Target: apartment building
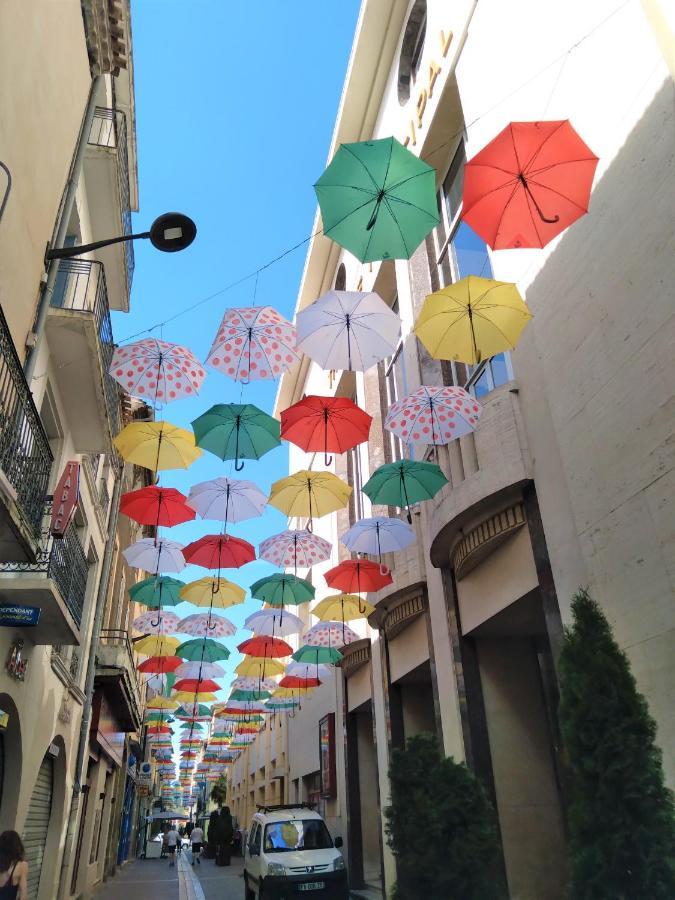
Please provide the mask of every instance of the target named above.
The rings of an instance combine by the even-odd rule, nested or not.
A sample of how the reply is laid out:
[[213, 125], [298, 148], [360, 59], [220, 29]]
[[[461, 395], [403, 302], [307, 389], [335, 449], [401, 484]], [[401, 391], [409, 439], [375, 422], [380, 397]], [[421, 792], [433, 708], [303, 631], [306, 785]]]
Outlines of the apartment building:
[[[348, 647], [340, 667], [279, 730], [276, 758], [265, 748], [269, 727], [231, 768], [235, 808], [248, 817], [255, 802], [282, 794], [285, 800], [315, 800], [331, 828], [345, 837], [352, 886], [387, 896], [397, 877], [384, 830], [390, 752], [420, 730], [436, 733], [447, 755], [466, 762], [481, 777], [497, 810], [509, 893], [517, 898], [563, 898], [565, 881], [564, 792], [556, 721], [557, 655], [573, 592], [585, 584], [604, 609], [654, 715], [669, 781], [675, 783], [674, 720], [670, 694], [674, 676], [673, 583], [673, 342], [675, 119], [673, 112], [673, 20], [665, 2], [540, 4], [530, 0], [445, 3], [440, 0], [364, 0], [328, 159], [341, 143], [393, 135], [436, 168], [440, 224], [410, 259], [363, 265], [320, 234], [310, 244], [296, 307], [298, 312], [331, 288], [376, 291], [402, 318], [402, 340], [390, 359], [362, 374], [322, 371], [307, 358], [281, 380], [275, 415], [307, 394], [350, 396], [374, 417], [370, 441], [334, 461], [332, 469], [355, 487], [351, 508], [315, 522], [315, 531], [333, 542], [333, 560], [311, 570], [319, 599], [329, 593], [322, 572], [348, 555], [339, 538], [359, 517], [398, 512], [372, 506], [359, 489], [379, 465], [409, 455], [438, 462], [450, 483], [413, 512], [416, 543], [389, 559], [394, 585], [367, 598], [376, 608], [368, 623], [355, 623], [362, 639]], [[491, 251], [461, 220], [463, 164], [510, 122], [568, 118], [600, 159], [588, 214], [543, 250]], [[472, 367], [431, 360], [413, 334], [413, 323], [427, 294], [470, 273], [518, 283], [534, 316], [515, 350]], [[381, 426], [389, 405], [424, 384], [465, 386], [483, 405], [479, 429], [445, 447], [404, 446]], [[323, 467], [323, 455], [309, 456], [290, 446], [290, 470]]]

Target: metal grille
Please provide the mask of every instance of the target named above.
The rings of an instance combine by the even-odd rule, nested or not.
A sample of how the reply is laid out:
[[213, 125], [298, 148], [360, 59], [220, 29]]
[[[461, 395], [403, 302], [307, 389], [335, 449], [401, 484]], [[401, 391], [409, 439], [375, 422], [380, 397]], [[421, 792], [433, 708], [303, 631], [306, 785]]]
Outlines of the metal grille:
[[20, 513], [35, 538], [39, 539], [44, 504], [53, 458], [48, 439], [28, 386], [3, 313], [0, 307], [0, 468], [17, 494], [17, 502]]

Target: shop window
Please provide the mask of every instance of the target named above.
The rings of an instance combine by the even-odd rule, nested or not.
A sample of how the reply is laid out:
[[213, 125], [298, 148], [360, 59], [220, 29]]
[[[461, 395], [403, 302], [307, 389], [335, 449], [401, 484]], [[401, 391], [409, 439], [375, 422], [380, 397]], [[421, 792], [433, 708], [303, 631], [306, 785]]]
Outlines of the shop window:
[[427, 26], [427, 0], [415, 0], [404, 33], [399, 61], [398, 88], [398, 98], [401, 105], [405, 105], [411, 96], [411, 88], [416, 82], [422, 58]]

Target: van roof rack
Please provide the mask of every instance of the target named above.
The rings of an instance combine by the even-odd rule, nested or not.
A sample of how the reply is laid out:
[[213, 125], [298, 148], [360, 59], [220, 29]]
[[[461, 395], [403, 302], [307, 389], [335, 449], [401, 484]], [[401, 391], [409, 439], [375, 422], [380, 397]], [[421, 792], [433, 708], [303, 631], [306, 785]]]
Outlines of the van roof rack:
[[285, 810], [297, 809], [299, 808], [313, 810], [313, 807], [309, 804], [305, 802], [298, 802], [300, 803], [270, 805], [256, 804], [257, 810], [261, 812], [271, 812]]

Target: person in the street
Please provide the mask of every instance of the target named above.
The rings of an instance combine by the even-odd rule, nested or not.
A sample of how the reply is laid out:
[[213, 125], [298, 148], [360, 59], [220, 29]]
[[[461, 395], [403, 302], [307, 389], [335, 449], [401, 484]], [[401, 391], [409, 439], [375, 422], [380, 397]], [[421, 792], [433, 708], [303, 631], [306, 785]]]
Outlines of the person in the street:
[[191, 821], [193, 820], [189, 820], [185, 826], [185, 833], [188, 838], [190, 838], [191, 834], [192, 831], [196, 824]]
[[173, 823], [172, 823], [168, 832], [164, 835], [164, 839], [169, 857], [169, 866], [171, 867], [175, 866], [176, 852], [177, 846], [181, 839], [180, 836]]
[[0, 900], [28, 900], [27, 885], [28, 865], [24, 858], [24, 846], [17, 831], [9, 830], [0, 834]]
[[204, 839], [204, 833], [202, 828], [199, 825], [192, 827], [190, 835], [192, 855], [192, 863], [193, 867], [196, 859], [196, 863], [201, 864], [201, 852]]
[[216, 865], [221, 866], [229, 866], [231, 863], [232, 841], [234, 832], [233, 822], [229, 807], [225, 806], [220, 810], [218, 825], [218, 848], [216, 858]]
[[210, 813], [207, 831], [207, 848], [203, 858], [211, 858], [215, 859], [217, 854], [217, 841], [220, 816], [220, 810], [216, 809]]

